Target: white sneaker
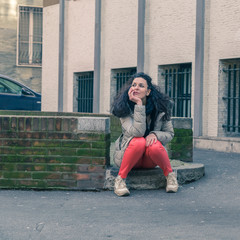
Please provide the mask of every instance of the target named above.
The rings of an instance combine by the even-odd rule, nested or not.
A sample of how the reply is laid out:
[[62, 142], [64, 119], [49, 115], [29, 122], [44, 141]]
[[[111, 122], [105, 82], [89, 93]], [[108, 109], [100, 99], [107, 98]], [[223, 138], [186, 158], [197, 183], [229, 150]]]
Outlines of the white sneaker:
[[126, 186], [125, 180], [123, 179], [118, 175], [115, 179], [114, 190], [115, 194], [119, 196], [128, 196], [130, 193], [127, 187]]
[[166, 178], [167, 180], [166, 192], [175, 192], [173, 193], [177, 192], [178, 188], [178, 184], [175, 173], [173, 172], [171, 172], [171, 174], [170, 172]]

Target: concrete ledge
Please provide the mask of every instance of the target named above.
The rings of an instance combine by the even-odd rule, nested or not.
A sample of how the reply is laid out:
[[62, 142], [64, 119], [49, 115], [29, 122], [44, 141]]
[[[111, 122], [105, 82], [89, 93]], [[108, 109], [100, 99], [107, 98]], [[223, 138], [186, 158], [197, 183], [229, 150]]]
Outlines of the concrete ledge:
[[173, 127], [179, 129], [192, 129], [192, 118], [178, 117], [173, 117], [171, 118], [173, 126]]
[[194, 138], [194, 139], [193, 143], [195, 148], [205, 149], [209, 150], [213, 150], [222, 152], [235, 153], [240, 153], [240, 139], [238, 138], [228, 138], [210, 137], [200, 137], [198, 138]]
[[[163, 176], [163, 171], [159, 168], [155, 168], [153, 169], [135, 169], [130, 172], [127, 180], [127, 184], [130, 189], [157, 189], [166, 187], [166, 179], [164, 175]], [[177, 174], [178, 183], [181, 185], [194, 181], [198, 180], [205, 175], [204, 165], [202, 164], [187, 163], [177, 160], [171, 160], [171, 164], [173, 169]], [[109, 190], [113, 190], [115, 177], [117, 176], [118, 172], [118, 168], [114, 166], [106, 170], [106, 174], [104, 186], [104, 189]]]
[[87, 132], [91, 131], [96, 132], [94, 131], [101, 132], [110, 133], [110, 119], [107, 117], [81, 117], [79, 118], [78, 119], [78, 130], [81, 131], [87, 131]]

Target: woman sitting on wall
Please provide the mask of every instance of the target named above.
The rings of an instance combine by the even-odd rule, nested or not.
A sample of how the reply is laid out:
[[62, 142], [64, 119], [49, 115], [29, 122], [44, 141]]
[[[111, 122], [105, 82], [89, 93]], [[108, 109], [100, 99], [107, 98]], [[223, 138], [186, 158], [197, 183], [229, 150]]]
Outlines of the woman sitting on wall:
[[122, 90], [117, 96], [114, 101], [112, 109], [112, 113], [120, 119], [122, 127], [122, 133], [115, 143], [115, 147], [114, 160], [116, 165], [120, 167], [118, 175], [115, 180], [114, 191], [118, 196], [125, 196], [130, 194], [125, 182], [128, 174], [132, 168], [153, 168], [158, 166], [162, 169], [167, 181], [166, 192], [177, 192], [178, 188], [178, 185], [176, 177], [172, 170], [169, 158], [164, 146], [167, 143], [172, 140], [174, 133], [172, 124], [170, 119], [172, 104], [169, 98], [158, 90], [157, 86], [153, 85], [151, 77], [144, 73], [136, 73], [129, 81], [125, 89]]

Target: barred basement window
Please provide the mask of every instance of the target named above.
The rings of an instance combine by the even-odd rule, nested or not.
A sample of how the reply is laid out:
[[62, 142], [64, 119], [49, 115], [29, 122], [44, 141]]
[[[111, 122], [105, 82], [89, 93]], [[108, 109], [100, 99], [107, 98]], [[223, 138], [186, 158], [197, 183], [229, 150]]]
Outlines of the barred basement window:
[[136, 73], [136, 68], [131, 68], [127, 69], [120, 69], [115, 71], [114, 78], [116, 81], [116, 92], [117, 94], [129, 79], [132, 75]]
[[159, 66], [159, 85], [163, 92], [163, 88], [165, 93], [166, 94], [173, 99], [174, 103], [172, 115], [176, 117], [191, 117], [191, 75], [192, 77], [191, 68], [191, 64], [179, 64], [177, 65], [165, 65]]
[[78, 89], [78, 95], [77, 99], [78, 105], [78, 112], [85, 112], [92, 113], [93, 111], [93, 78], [94, 74], [92, 70], [91, 72], [85, 72], [79, 73], [76, 75], [78, 84], [77, 83]]
[[132, 67], [132, 68], [114, 69], [112, 71], [111, 91], [111, 97], [110, 95], [111, 101], [112, 104], [114, 97], [118, 94], [121, 89], [133, 74], [135, 74], [137, 69], [135, 68], [137, 67]]
[[19, 6], [19, 11], [18, 34], [18, 44], [17, 63], [18, 65], [37, 66], [41, 66], [42, 62], [42, 8], [38, 7]]
[[235, 61], [235, 63], [230, 63], [222, 69], [225, 74], [225, 82], [227, 86], [227, 90], [222, 98], [226, 104], [227, 106], [227, 115], [225, 120], [225, 124], [223, 124], [223, 128], [228, 132], [231, 133], [235, 133], [239, 134], [240, 132], [240, 62]]

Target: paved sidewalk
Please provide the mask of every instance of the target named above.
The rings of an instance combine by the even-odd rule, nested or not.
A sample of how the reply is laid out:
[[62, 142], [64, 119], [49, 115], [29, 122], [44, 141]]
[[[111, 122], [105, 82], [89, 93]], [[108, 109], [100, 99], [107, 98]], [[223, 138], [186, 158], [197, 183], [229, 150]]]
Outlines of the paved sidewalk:
[[240, 235], [240, 154], [233, 154], [202, 150], [194, 150], [194, 163], [204, 163], [206, 175], [198, 181], [181, 186], [177, 194], [167, 194], [164, 189], [159, 190], [131, 191], [131, 196], [123, 198], [116, 197], [112, 191], [90, 192], [58, 191], [26, 191], [0, 190], [0, 240], [63, 240], [67, 239], [74, 240], [104, 240], [113, 239], [130, 240], [139, 239], [144, 240], [173, 239], [196, 240], [194, 239], [238, 240]]

